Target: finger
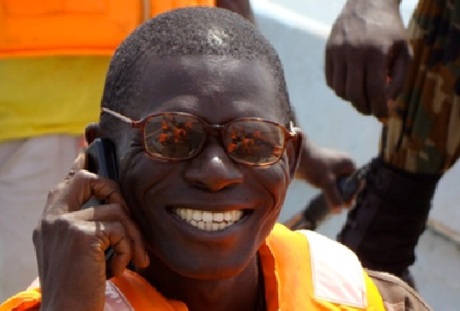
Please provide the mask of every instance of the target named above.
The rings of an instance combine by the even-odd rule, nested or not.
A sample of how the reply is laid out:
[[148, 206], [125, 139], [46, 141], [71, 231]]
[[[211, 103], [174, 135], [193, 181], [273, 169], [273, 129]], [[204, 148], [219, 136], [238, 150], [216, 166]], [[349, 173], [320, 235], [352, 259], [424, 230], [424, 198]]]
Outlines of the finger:
[[355, 172], [357, 168], [356, 169], [356, 164], [348, 155], [344, 154], [341, 158], [337, 159], [333, 166], [333, 171], [335, 175], [336, 179], [343, 176], [348, 176]]
[[344, 153], [336, 158], [332, 164], [332, 169], [333, 177], [329, 178], [330, 181], [327, 185], [323, 190], [326, 196], [328, 203], [333, 211], [338, 212], [349, 204], [349, 202], [345, 202], [338, 188], [337, 181], [340, 177], [349, 176], [356, 171], [356, 163], [346, 154]]
[[118, 203], [124, 206], [126, 206], [125, 202], [120, 192], [118, 184], [113, 180], [99, 176], [93, 173], [83, 170], [82, 170], [77, 173], [72, 181], [72, 188], [75, 191], [68, 192], [64, 199], [75, 202], [75, 204], [71, 206], [80, 209], [81, 205], [91, 197], [95, 197], [97, 199], [102, 201], [106, 200], [110, 200], [111, 203]]
[[127, 237], [126, 233], [122, 224], [118, 222], [111, 222], [106, 221], [95, 223], [96, 231], [96, 236], [98, 240], [100, 250], [105, 252], [110, 248], [112, 248], [115, 254], [110, 258], [110, 262], [105, 263], [109, 265], [114, 276], [119, 276], [128, 265], [131, 259], [131, 247], [129, 239]]
[[389, 81], [385, 91], [387, 100], [394, 100], [399, 95], [402, 90], [407, 72], [409, 66], [412, 60], [412, 52], [407, 46], [398, 53], [392, 62], [389, 66]]
[[345, 96], [353, 105], [359, 112], [366, 115], [370, 114], [370, 109], [366, 93], [365, 95], [364, 80], [364, 69], [359, 65], [354, 65], [348, 67], [347, 74]]
[[90, 208], [75, 212], [73, 216], [90, 221], [107, 221], [120, 223], [123, 227], [132, 249], [132, 259], [135, 265], [141, 267], [146, 267], [149, 263], [145, 245], [143, 242], [142, 235], [136, 224], [132, 220], [123, 207], [116, 203], [114, 204], [107, 204], [92, 208]]
[[346, 62], [336, 61], [335, 60], [332, 75], [332, 87], [335, 92], [336, 95], [344, 99], [346, 99], [345, 97], [346, 93], [345, 91], [346, 87], [347, 69]]
[[333, 70], [334, 64], [333, 60], [332, 53], [329, 47], [326, 47], [325, 60], [325, 73], [326, 81], [327, 85], [331, 88], [333, 88]]
[[85, 168], [86, 166], [86, 155], [84, 152], [80, 152], [77, 156], [72, 165], [70, 170], [66, 176], [65, 178], [66, 180], [71, 178], [80, 170]]
[[56, 210], [56, 206], [55, 204], [57, 200], [59, 200], [60, 195], [68, 186], [69, 181], [73, 178], [75, 174], [85, 167], [86, 163], [86, 156], [84, 152], [80, 152], [77, 156], [73, 163], [71, 168], [65, 177], [63, 182], [60, 183], [51, 189], [49, 190], [46, 203], [43, 211], [43, 215], [49, 214]]
[[54, 189], [50, 193], [47, 204], [47, 213], [54, 215], [58, 215], [75, 211], [80, 210], [86, 201], [87, 202], [93, 196], [96, 198], [101, 200], [108, 199], [112, 202], [116, 202], [125, 207], [126, 205], [122, 197], [117, 183], [109, 179], [98, 176], [85, 170], [79, 170], [72, 178], [60, 184]]
[[386, 85], [386, 79], [387, 71], [385, 67], [385, 61], [383, 55], [380, 53], [372, 53], [373, 55], [369, 60], [369, 65], [366, 72], [366, 79], [365, 83], [366, 87], [366, 92], [372, 114], [379, 118], [388, 117], [388, 109], [386, 103], [386, 97], [385, 93]]
[[331, 182], [327, 187], [323, 188], [323, 192], [325, 195], [326, 200], [330, 209], [332, 213], [337, 213], [341, 211], [344, 207], [344, 203], [342, 199], [335, 183], [336, 182]]

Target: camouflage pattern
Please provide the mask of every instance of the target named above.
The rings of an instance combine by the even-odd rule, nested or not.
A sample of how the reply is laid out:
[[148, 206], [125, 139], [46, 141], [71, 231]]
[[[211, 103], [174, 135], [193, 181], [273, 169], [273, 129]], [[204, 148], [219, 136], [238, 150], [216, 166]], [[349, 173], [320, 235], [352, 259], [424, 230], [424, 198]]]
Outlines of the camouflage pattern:
[[414, 61], [407, 77], [403, 92], [396, 101], [390, 103], [391, 110], [389, 118], [384, 121], [380, 149], [385, 162], [410, 172], [431, 174], [444, 172], [454, 164], [459, 156], [460, 150], [460, 0], [420, 0], [409, 26], [409, 31], [414, 51]]

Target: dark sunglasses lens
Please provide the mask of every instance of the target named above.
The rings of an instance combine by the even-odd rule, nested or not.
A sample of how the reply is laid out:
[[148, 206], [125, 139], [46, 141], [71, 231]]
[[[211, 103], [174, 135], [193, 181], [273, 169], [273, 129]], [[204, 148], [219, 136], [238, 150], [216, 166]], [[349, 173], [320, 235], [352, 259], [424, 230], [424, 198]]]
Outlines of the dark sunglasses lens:
[[195, 155], [200, 148], [204, 137], [204, 128], [200, 120], [192, 116], [177, 114], [168, 113], [161, 115], [153, 116], [148, 119], [145, 125], [144, 133], [145, 145], [146, 150], [151, 156], [162, 159], [179, 160], [189, 158]]
[[270, 164], [276, 162], [281, 156], [284, 151], [284, 131], [280, 126], [267, 122], [256, 120], [240, 120], [232, 123], [227, 127], [225, 135], [225, 144], [228, 154], [237, 162], [253, 165], [257, 165]]

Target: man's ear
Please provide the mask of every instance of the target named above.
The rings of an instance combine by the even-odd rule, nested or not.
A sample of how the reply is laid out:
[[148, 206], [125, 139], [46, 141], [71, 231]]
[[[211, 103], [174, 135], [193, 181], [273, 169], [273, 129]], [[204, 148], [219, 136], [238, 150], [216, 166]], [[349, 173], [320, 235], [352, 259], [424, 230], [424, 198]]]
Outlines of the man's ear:
[[100, 123], [91, 123], [87, 125], [85, 129], [85, 138], [89, 146], [96, 138], [99, 138], [104, 137], [103, 132], [99, 124]]
[[291, 180], [293, 180], [300, 163], [303, 148], [303, 144], [304, 136], [300, 128], [295, 127], [293, 130], [294, 130], [297, 135], [297, 137], [295, 140], [291, 140], [289, 145], [287, 149], [288, 158], [289, 162], [289, 171]]

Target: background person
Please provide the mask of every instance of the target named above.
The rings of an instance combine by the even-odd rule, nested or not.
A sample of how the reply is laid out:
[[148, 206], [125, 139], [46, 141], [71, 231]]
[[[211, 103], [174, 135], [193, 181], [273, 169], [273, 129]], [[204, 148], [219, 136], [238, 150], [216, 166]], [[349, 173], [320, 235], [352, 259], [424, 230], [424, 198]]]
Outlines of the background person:
[[460, 103], [459, 99], [460, 89], [459, 69], [460, 63], [459, 26], [460, 2], [452, 0], [420, 0], [406, 32], [399, 11], [399, 1], [372, 0], [368, 1], [348, 0], [333, 26], [326, 47], [326, 77], [328, 85], [341, 97], [351, 102], [355, 108], [363, 114], [376, 116], [383, 123], [379, 155], [372, 161], [365, 185], [348, 217], [346, 224], [340, 233], [338, 239], [355, 251], [365, 266], [374, 269], [386, 271], [403, 277], [412, 284], [408, 268], [415, 260], [414, 250], [420, 236], [424, 231], [435, 189], [441, 177], [457, 161], [460, 151]]

